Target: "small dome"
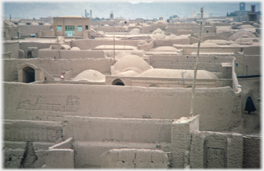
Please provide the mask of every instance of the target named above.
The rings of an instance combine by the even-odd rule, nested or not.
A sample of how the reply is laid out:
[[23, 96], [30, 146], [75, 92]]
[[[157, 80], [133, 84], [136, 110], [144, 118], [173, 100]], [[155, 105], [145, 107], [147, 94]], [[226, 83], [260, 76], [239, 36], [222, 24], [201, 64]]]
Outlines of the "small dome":
[[111, 74], [114, 75], [118, 75], [119, 73], [126, 72], [132, 70], [135, 76], [135, 74], [137, 74], [141, 73], [147, 70], [152, 68], [148, 63], [138, 56], [134, 55], [126, 55], [120, 59], [112, 66], [111, 67]]
[[152, 34], [163, 33], [165, 32], [159, 28], [158, 28], [152, 32]]
[[235, 33], [231, 36], [230, 35], [229, 40], [238, 40], [236, 39], [244, 37], [251, 38], [255, 38], [256, 36], [250, 32], [248, 31], [241, 30]]
[[97, 82], [105, 82], [105, 75], [104, 75], [101, 73], [97, 71], [93, 70], [86, 70], [84, 71], [79, 74], [74, 78], [71, 80], [76, 81], [82, 81]]
[[139, 30], [141, 29], [135, 28], [133, 29], [128, 33], [131, 34], [140, 34], [141, 31]]
[[73, 47], [69, 50], [79, 50], [81, 49], [77, 47]]
[[159, 20], [154, 23], [156, 24], [167, 24], [167, 22], [163, 20]]
[[153, 34], [152, 37], [152, 38], [159, 39], [164, 39], [166, 37], [165, 34], [159, 33], [155, 33], [157, 34]]
[[144, 40], [142, 40], [137, 44], [139, 45], [143, 45], [148, 43]]
[[61, 49], [64, 50], [70, 50], [72, 48], [68, 45], [61, 45]]

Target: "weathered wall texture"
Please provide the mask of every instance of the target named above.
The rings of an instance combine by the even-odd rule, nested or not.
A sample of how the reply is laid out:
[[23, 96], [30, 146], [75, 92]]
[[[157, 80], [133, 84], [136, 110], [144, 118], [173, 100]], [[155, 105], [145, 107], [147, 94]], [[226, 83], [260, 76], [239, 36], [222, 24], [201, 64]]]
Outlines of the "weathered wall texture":
[[29, 141], [25, 142], [19, 141], [4, 141], [3, 148], [4, 160], [3, 158], [4, 165], [3, 163], [4, 168], [40, 168], [44, 165], [46, 161], [45, 159], [48, 148], [54, 144], [55, 143], [41, 142], [35, 142]]
[[104, 58], [104, 52], [101, 50], [80, 50], [76, 51], [68, 50], [58, 50], [60, 51], [53, 49], [41, 49], [40, 48], [38, 57], [42, 59], [45, 58], [62, 59], [78, 59], [95, 58]]
[[18, 30], [22, 38], [25, 37], [29, 37], [31, 33], [32, 34], [36, 34], [38, 31], [43, 30], [50, 30], [51, 28], [51, 26], [39, 25], [19, 25], [18, 28]]
[[[183, 78], [160, 78], [140, 77], [127, 77], [111, 76], [106, 76], [105, 84], [108, 85], [114, 85], [117, 80], [121, 80], [124, 84], [126, 86], [133, 86], [152, 87], [159, 87], [176, 88], [183, 87], [188, 88], [192, 87], [193, 83], [193, 79], [184, 79], [184, 81], [183, 82]], [[230, 79], [214, 79], [210, 80], [202, 79], [197, 79], [196, 82], [196, 88], [211, 88], [228, 86], [232, 87], [232, 80]]]
[[[180, 55], [176, 56], [168, 55], [151, 55], [153, 56], [149, 56], [150, 61], [150, 65], [154, 67], [155, 68], [177, 69], [194, 69], [196, 62], [196, 55]], [[222, 70], [221, 63], [226, 62], [231, 62], [233, 58], [223, 55], [200, 55], [199, 58], [199, 69], [204, 70], [206, 70], [212, 72], [222, 72]]]
[[[100, 86], [49, 84], [30, 84], [4, 83], [4, 119], [15, 119], [15, 118], [36, 120], [40, 118], [43, 120], [61, 120], [64, 115], [73, 115], [95, 117], [133, 118], [156, 118], [165, 119], [173, 104], [174, 99], [177, 94], [177, 99], [172, 110], [173, 112], [170, 119], [175, 119], [189, 115], [190, 104], [191, 100], [191, 88], [180, 89], [152, 88], [110, 86], [104, 85]], [[200, 121], [201, 130], [221, 131], [230, 129], [234, 127], [240, 122], [241, 106], [239, 94], [236, 95], [230, 87], [223, 87], [219, 88], [206, 88], [197, 89], [194, 108], [195, 114], [201, 114]], [[52, 107], [42, 108], [37, 107], [40, 102], [44, 105], [49, 105]]]
[[48, 168], [74, 168], [74, 151], [72, 148], [73, 139], [72, 137], [58, 144], [52, 146], [48, 149], [46, 157], [46, 165], [43, 167]]
[[233, 133], [208, 132], [192, 132], [192, 137], [190, 155], [190, 164], [191, 168], [242, 168], [243, 156], [243, 139], [241, 134]]
[[189, 118], [182, 118], [178, 120], [173, 122], [171, 126], [171, 142], [172, 158], [172, 162], [171, 164], [173, 168], [183, 168], [190, 164], [188, 160], [187, 162], [185, 155], [189, 153], [190, 151], [190, 144], [192, 141], [191, 135], [191, 131], [199, 131], [199, 116], [193, 116]]
[[[237, 47], [200, 47], [200, 54], [205, 53], [232, 53], [237, 54], [235, 53], [240, 52], [241, 48]], [[189, 55], [193, 53], [197, 54], [197, 47], [184, 47], [181, 45], [174, 44], [173, 47], [177, 48], [178, 49], [183, 49], [183, 54], [185, 55]]]
[[[259, 75], [260, 75], [260, 56], [258, 55], [242, 55], [238, 54], [234, 55], [223, 55], [219, 54], [215, 55], [205, 54], [200, 54], [199, 57], [199, 69], [203, 69], [212, 72], [222, 72], [221, 62], [222, 63], [227, 63], [232, 62], [232, 57], [236, 57], [235, 63], [236, 63], [235, 67], [235, 71], [237, 75], [238, 76]], [[194, 69], [196, 62], [196, 55], [180, 55], [176, 56], [164, 55], [153, 55], [149, 57], [151, 67], [152, 66], [155, 68], [178, 69]]]
[[6, 119], [4, 123], [4, 131], [5, 129], [4, 136], [4, 140], [7, 141], [25, 141], [44, 142], [58, 142], [62, 141], [62, 126], [61, 124], [57, 122], [41, 121], [18, 120], [10, 120]]
[[63, 133], [65, 138], [73, 137], [75, 141], [92, 141], [103, 142], [112, 141], [123, 142], [146, 143], [156, 143], [159, 137], [159, 133], [160, 133], [164, 123], [165, 127], [163, 131], [163, 135], [160, 139], [161, 142], [165, 142], [170, 143], [170, 125], [172, 121], [170, 120], [143, 118], [145, 119], [123, 118], [110, 118], [92, 117], [70, 116], [65, 116], [63, 124]]
[[261, 56], [257, 55], [247, 55], [246, 57], [245, 55], [244, 68], [245, 74], [243, 76], [257, 75], [261, 75]]
[[106, 152], [112, 149], [119, 148], [117, 149], [124, 148], [151, 149], [153, 149], [155, 146], [163, 127], [163, 124], [165, 124], [163, 135], [160, 139], [160, 147], [163, 151], [170, 152], [170, 128], [171, 120], [155, 119], [150, 119], [147, 115], [145, 119], [131, 118], [112, 118], [92, 117], [70, 116], [66, 116], [63, 122], [63, 126], [64, 138], [73, 137], [74, 141], [73, 147], [76, 152], [75, 161], [75, 168], [88, 167], [100, 167], [100, 163], [101, 155]]
[[19, 58], [19, 42], [3, 42], [3, 48], [2, 46], [3, 53], [5, 53], [7, 54], [2, 57], [3, 58]]
[[27, 63], [30, 63], [40, 68], [45, 71], [50, 75], [54, 77], [60, 78], [61, 72], [66, 71], [70, 72], [70, 77], [73, 78], [80, 73], [85, 70], [92, 69], [92, 70], [96, 70], [104, 74], [109, 73], [110, 73], [110, 67], [113, 63], [113, 60], [108, 58], [103, 58], [99, 59], [57, 59], [59, 60], [50, 59], [7, 59], [3, 61], [4, 76], [4, 81], [17, 81], [18, 79], [18, 67], [23, 65]]
[[126, 148], [128, 149], [113, 149], [103, 154], [101, 158], [101, 168], [168, 168], [169, 163], [169, 159], [167, 155], [164, 151], [158, 150], [152, 151], [154, 150], [140, 149], [130, 149]]
[[4, 162], [5, 168], [40, 168], [45, 164], [45, 160], [46, 150], [55, 143], [62, 141], [62, 125], [58, 122], [39, 121], [19, 120], [4, 120], [4, 150], [5, 158]]
[[199, 131], [199, 116], [193, 116], [189, 118], [182, 118], [178, 120], [173, 122], [171, 128], [171, 133], [172, 165], [173, 168], [217, 168], [242, 168], [243, 154], [243, 139], [241, 134], [235, 133], [223, 133], [219, 132]]
[[54, 39], [51, 39], [49, 43], [32, 42], [23, 42], [19, 43], [19, 49], [26, 51], [28, 47], [37, 47], [37, 49], [42, 49], [51, 47], [50, 46], [50, 45], [54, 45], [58, 44], [54, 42]]
[[243, 154], [243, 168], [261, 168], [261, 137], [252, 135], [243, 136], [244, 156]]
[[[92, 49], [100, 45], [113, 45], [114, 42], [113, 39], [105, 39], [107, 40], [101, 39], [87, 39], [83, 40], [72, 40], [72, 42], [71, 46], [74, 47], [78, 47], [82, 50], [85, 50]], [[128, 40], [130, 41], [122, 40], [115, 40], [115, 45], [119, 45], [136, 46], [137, 48], [138, 43], [142, 40]]]

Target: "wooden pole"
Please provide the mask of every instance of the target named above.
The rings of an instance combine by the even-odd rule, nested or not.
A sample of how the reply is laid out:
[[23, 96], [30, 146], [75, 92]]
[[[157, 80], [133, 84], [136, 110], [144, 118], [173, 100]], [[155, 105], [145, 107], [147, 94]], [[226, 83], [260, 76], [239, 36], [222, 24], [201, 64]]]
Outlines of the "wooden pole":
[[195, 86], [197, 74], [197, 72], [199, 61], [199, 50], [200, 46], [201, 34], [202, 29], [203, 15], [203, 8], [201, 8], [201, 15], [200, 26], [200, 30], [198, 42], [197, 54], [196, 63], [194, 71], [194, 75], [193, 82], [192, 91], [191, 106], [190, 115], [194, 116], [193, 115], [193, 108], [194, 104], [195, 90]]

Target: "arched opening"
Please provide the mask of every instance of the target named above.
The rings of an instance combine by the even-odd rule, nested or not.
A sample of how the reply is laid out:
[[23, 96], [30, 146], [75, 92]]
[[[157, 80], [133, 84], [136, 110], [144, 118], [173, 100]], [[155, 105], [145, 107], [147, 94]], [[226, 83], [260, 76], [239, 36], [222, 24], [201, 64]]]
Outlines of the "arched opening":
[[32, 53], [33, 52], [29, 51], [27, 53], [27, 58], [32, 58]]
[[113, 81], [112, 85], [125, 86], [125, 85], [122, 80], [118, 79], [117, 79]]
[[23, 76], [23, 82], [28, 83], [36, 81], [35, 80], [35, 69], [28, 66], [24, 68], [23, 69], [23, 74], [22, 72]]

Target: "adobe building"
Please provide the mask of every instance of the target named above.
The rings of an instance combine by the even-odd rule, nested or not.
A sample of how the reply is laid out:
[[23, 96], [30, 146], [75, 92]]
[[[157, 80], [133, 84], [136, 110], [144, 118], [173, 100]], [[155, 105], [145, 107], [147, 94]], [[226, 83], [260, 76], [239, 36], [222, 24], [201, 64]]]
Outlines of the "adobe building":
[[[81, 17], [54, 17], [53, 29], [57, 32], [53, 37], [10, 40], [4, 43], [3, 75], [4, 79], [3, 142], [3, 164], [5, 168], [182, 168], [260, 168], [260, 107], [258, 82], [253, 79], [254, 89], [249, 79], [245, 87], [236, 76], [253, 78], [253, 76], [260, 75], [260, 57], [261, 38], [254, 35], [255, 30], [251, 26], [250, 31], [240, 31], [248, 26], [236, 23], [237, 29], [216, 27], [216, 24], [210, 24], [204, 30], [200, 46], [199, 65], [197, 73], [194, 103], [194, 115], [190, 116], [194, 70], [197, 60], [196, 56], [199, 26], [197, 23], [168, 23], [164, 21], [139, 23], [132, 21], [121, 22], [115, 31], [106, 20], [90, 26], [90, 19]], [[245, 115], [244, 106], [248, 95], [252, 96], [258, 112]], [[87, 36], [90, 28], [96, 36], [92, 40]]]
[[5, 20], [3, 22], [3, 39], [5, 40], [18, 39], [19, 37], [18, 29], [17, 25], [16, 25], [13, 23], [9, 21]]
[[53, 20], [53, 27], [55, 31], [56, 29], [56, 36], [75, 37], [83, 37], [88, 36], [88, 32], [90, 29], [90, 18], [85, 17], [69, 16], [63, 16], [61, 17], [54, 17]]

